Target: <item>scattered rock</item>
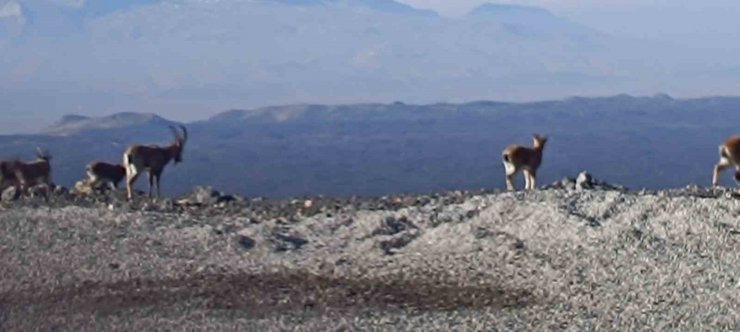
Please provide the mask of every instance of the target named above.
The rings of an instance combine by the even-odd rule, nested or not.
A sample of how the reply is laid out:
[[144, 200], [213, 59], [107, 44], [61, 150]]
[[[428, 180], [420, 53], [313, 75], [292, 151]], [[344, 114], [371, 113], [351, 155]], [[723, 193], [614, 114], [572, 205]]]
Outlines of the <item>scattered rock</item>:
[[235, 196], [224, 194], [207, 186], [197, 186], [189, 196], [177, 201], [178, 205], [187, 205], [185, 206], [195, 205], [216, 206], [222, 203], [222, 207], [227, 203], [238, 200]]
[[309, 242], [296, 234], [295, 234], [289, 229], [285, 227], [278, 227], [272, 230], [271, 241], [273, 245], [276, 252], [281, 252], [301, 249], [301, 248]]
[[586, 171], [583, 171], [575, 178], [566, 177], [561, 180], [545, 186], [542, 189], [569, 190], [608, 190], [627, 191], [627, 188], [619, 185], [613, 185], [603, 181], [594, 178], [591, 174]]
[[90, 184], [88, 180], [81, 180], [76, 182], [73, 188], [70, 192], [73, 194], [78, 195], [91, 195], [95, 194], [95, 188]]
[[221, 196], [221, 193], [215, 190], [210, 187], [202, 187], [198, 186], [195, 190], [193, 194], [194, 201], [200, 204], [211, 205], [218, 203]]
[[407, 217], [403, 216], [397, 219], [389, 216], [382, 222], [380, 226], [372, 232], [372, 236], [379, 235], [394, 235], [410, 229], [416, 229], [417, 227], [407, 219]]
[[245, 235], [238, 235], [237, 240], [238, 244], [245, 250], [250, 250], [255, 247], [256, 243], [256, 241], [252, 238]]
[[20, 196], [20, 191], [15, 187], [10, 186], [2, 192], [2, 194], [1, 198], [3, 202], [9, 202], [17, 200]]
[[66, 187], [62, 186], [55, 186], [53, 192], [54, 195], [57, 196], [65, 196], [69, 194], [69, 190]]
[[412, 231], [404, 232], [400, 234], [378, 241], [378, 247], [387, 255], [391, 255], [395, 254], [398, 250], [406, 246], [418, 237], [420, 233], [417, 229]]
[[580, 190], [593, 189], [592, 177], [588, 172], [584, 171], [582, 171], [578, 176], [576, 179], [575, 184], [575, 188], [576, 190]]
[[160, 209], [164, 211], [174, 211], [176, 206], [174, 201], [172, 199], [166, 198], [165, 198], [158, 200]]

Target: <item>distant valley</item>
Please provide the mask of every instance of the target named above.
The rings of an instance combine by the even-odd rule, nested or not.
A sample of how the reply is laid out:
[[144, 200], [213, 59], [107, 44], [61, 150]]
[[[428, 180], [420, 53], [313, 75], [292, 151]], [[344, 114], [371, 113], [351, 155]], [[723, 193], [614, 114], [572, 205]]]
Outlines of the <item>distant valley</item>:
[[[697, 99], [674, 99], [665, 95], [646, 97], [619, 95], [600, 98], [579, 98], [531, 103], [474, 102], [458, 104], [409, 105], [404, 103], [339, 105], [298, 105], [227, 111], [208, 119], [187, 124], [191, 138], [186, 147], [183, 164], [168, 167], [163, 178], [163, 188], [166, 194], [184, 193], [197, 185], [210, 185], [220, 190], [251, 196], [283, 197], [309, 195], [382, 195], [392, 193], [504, 187], [500, 152], [508, 144], [531, 144], [531, 133], [550, 135], [540, 176], [540, 184], [550, 183], [585, 169], [600, 178], [632, 188], [677, 187], [692, 184], [709, 185], [713, 165], [717, 159], [717, 146], [729, 135], [740, 132], [740, 98], [720, 97]], [[100, 118], [66, 116], [43, 134], [0, 136], [0, 158], [32, 159], [35, 146], [48, 147], [54, 155], [53, 163], [55, 181], [68, 187], [84, 176], [84, 165], [91, 160], [119, 161], [126, 146], [133, 143], [167, 143], [170, 139], [168, 125], [173, 122], [153, 114], [122, 113]], [[730, 174], [725, 174], [725, 184], [732, 184]]]

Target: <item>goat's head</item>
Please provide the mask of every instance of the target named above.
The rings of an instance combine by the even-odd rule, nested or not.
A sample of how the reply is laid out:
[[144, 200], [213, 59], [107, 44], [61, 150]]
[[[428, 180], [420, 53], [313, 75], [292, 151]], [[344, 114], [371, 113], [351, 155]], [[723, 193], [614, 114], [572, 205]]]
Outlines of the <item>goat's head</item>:
[[175, 126], [170, 126], [170, 128], [173, 133], [175, 139], [172, 144], [174, 148], [174, 152], [173, 159], [176, 164], [182, 161], [182, 153], [186, 142], [188, 138], [188, 134], [187, 130], [183, 125], [179, 125], [180, 129], [181, 129], [182, 133], [178, 132]]
[[548, 139], [546, 136], [542, 136], [538, 134], [533, 134], [533, 144], [535, 148], [544, 148], [545, 145]]

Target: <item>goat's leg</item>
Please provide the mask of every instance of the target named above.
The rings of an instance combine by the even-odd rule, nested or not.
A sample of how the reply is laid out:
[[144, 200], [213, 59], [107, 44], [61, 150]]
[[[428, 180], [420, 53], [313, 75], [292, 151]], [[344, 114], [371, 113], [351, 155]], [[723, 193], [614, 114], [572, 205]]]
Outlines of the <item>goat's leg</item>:
[[126, 181], [127, 187], [127, 194], [128, 200], [132, 200], [133, 198], [133, 185], [140, 175], [140, 173], [136, 173], [134, 170], [132, 173], [127, 173], [127, 177]]
[[713, 187], [718, 187], [719, 185], [719, 176], [722, 171], [727, 168], [731, 166], [731, 164], [729, 160], [725, 158], [721, 158], [720, 160], [715, 166], [713, 171], [712, 184]]
[[531, 174], [529, 170], [528, 169], [524, 169], [522, 172], [525, 180], [525, 190], [530, 190], [531, 188]]
[[155, 175], [151, 172], [149, 172], [148, 176], [149, 188], [149, 192], [148, 194], [149, 198], [153, 198], [152, 197], [153, 188], [155, 180]]
[[158, 198], [161, 197], [160, 184], [160, 182], [161, 174], [157, 174], [155, 177], [155, 182], [157, 189], [157, 196]]
[[529, 183], [530, 185], [530, 190], [536, 190], [537, 186], [536, 185], [536, 175], [537, 175], [536, 171], [532, 170], [531, 169], [529, 173], [530, 179]]
[[514, 191], [515, 189], [513, 182], [514, 181], [514, 177], [516, 173], [506, 174], [506, 182], [507, 190], [510, 191]]

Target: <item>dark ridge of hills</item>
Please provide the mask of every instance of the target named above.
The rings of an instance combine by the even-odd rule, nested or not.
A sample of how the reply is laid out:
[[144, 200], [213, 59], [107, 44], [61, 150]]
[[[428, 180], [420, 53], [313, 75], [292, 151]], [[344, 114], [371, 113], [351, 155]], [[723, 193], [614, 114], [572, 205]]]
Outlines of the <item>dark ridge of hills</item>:
[[[598, 176], [632, 188], [651, 188], [682, 187], [689, 184], [708, 185], [712, 169], [717, 160], [717, 146], [729, 136], [738, 132], [740, 97], [713, 97], [694, 99], [675, 99], [665, 95], [642, 97], [619, 95], [598, 98], [575, 97], [562, 100], [525, 103], [508, 103], [481, 101], [459, 104], [412, 105], [403, 103], [342, 105], [294, 105], [229, 111], [205, 120], [187, 124], [191, 138], [185, 147], [184, 162], [166, 169], [162, 185], [166, 194], [183, 193], [198, 185], [210, 185], [228, 192], [251, 196], [284, 197], [311, 195], [346, 196], [504, 188], [500, 151], [509, 144], [531, 145], [531, 133], [541, 133], [550, 136], [538, 180], [541, 184], [553, 182], [586, 169]], [[137, 122], [110, 130], [100, 125], [88, 125], [92, 119], [65, 118], [72, 129], [64, 136], [36, 135], [0, 136], [0, 158], [33, 158], [36, 146], [48, 147], [52, 151], [55, 182], [69, 187], [84, 176], [84, 165], [92, 160], [120, 161], [123, 150], [132, 143], [166, 144], [173, 139], [165, 121], [150, 115], [128, 117], [151, 119], [142, 126]], [[732, 175], [724, 174], [727, 185]]]

